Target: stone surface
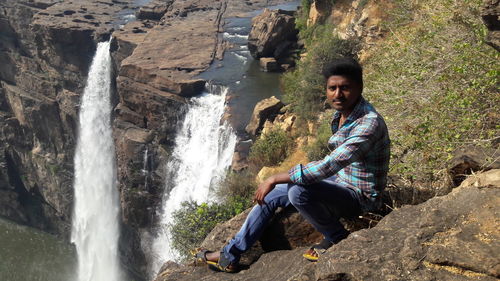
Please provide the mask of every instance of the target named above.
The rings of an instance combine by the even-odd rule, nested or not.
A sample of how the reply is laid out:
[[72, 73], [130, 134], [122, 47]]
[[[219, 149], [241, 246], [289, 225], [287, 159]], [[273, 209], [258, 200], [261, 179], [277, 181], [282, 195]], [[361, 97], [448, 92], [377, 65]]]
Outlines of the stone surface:
[[297, 131], [298, 130], [295, 125], [295, 119], [296, 121], [297, 117], [295, 114], [288, 112], [281, 113], [281, 111], [272, 122], [268, 121], [265, 122], [261, 132], [262, 135], [264, 135], [275, 129], [279, 129], [289, 133], [293, 136]]
[[[283, 209], [279, 209], [260, 239], [249, 251], [242, 256], [241, 263], [248, 265], [254, 262], [265, 252], [287, 249], [288, 250], [313, 244], [321, 240], [322, 236], [306, 221], [300, 215], [293, 207]], [[213, 250], [219, 250], [237, 233], [242, 225], [251, 209], [249, 209], [232, 219], [224, 223], [218, 225], [210, 232], [202, 243], [200, 247]]]
[[387, 19], [388, 13], [393, 7], [394, 3], [390, 1], [338, 0], [334, 2], [326, 0], [314, 0], [314, 9], [311, 8], [308, 23], [309, 25], [315, 22], [321, 22], [331, 24], [336, 27], [334, 32], [337, 32], [342, 39], [353, 39], [359, 43], [359, 56], [362, 61], [366, 53], [369, 52], [369, 47], [374, 45], [379, 39], [383, 37], [387, 30], [383, 28], [382, 22]]
[[309, 10], [309, 14], [307, 22], [307, 25], [310, 26], [314, 25], [314, 24], [323, 22], [330, 13], [331, 11], [332, 2], [328, 0], [315, 0], [311, 5]]
[[279, 111], [284, 105], [280, 100], [273, 96], [269, 98], [262, 100], [257, 103], [255, 107], [250, 121], [246, 128], [246, 132], [253, 136], [258, 135], [264, 124], [266, 120], [272, 121], [275, 117]]
[[235, 152], [234, 152], [232, 161], [231, 168], [234, 171], [240, 171], [244, 169], [248, 168], [248, 158], [252, 142], [251, 140], [239, 140], [236, 145], [235, 148]]
[[144, 20], [160, 20], [174, 1], [175, 0], [154, 0], [141, 7], [139, 10], [136, 14], [137, 19]]
[[500, 51], [500, 22], [499, 18], [500, 14], [500, 0], [484, 0], [483, 5], [481, 11], [481, 16], [488, 30], [488, 33], [486, 37], [486, 42], [493, 47], [498, 51]]
[[449, 173], [455, 186], [459, 185], [466, 177], [472, 173], [483, 170], [500, 169], [500, 161], [499, 159], [500, 153], [498, 149], [477, 147], [470, 146], [470, 147], [463, 148], [456, 151], [450, 165]]
[[322, 255], [318, 263], [309, 263], [300, 256], [306, 248], [298, 248], [294, 250], [281, 250], [263, 254], [255, 263], [236, 274], [213, 273], [205, 268], [188, 266], [178, 266], [165, 274], [160, 274], [156, 281], [171, 280], [347, 280], [496, 280], [500, 277], [500, 267], [498, 260], [500, 245], [500, 224], [498, 217], [500, 210], [500, 170], [496, 169], [477, 175], [474, 180], [467, 180], [459, 187], [446, 196], [436, 197], [420, 205], [403, 207], [394, 211], [381, 220], [376, 227], [357, 231]]
[[296, 36], [298, 32], [295, 28], [295, 19], [293, 15], [293, 12], [281, 10], [273, 10], [265, 9], [263, 13], [252, 19], [252, 28], [249, 35], [248, 42], [248, 47], [252, 56], [257, 59], [262, 57], [279, 57], [281, 51], [276, 56], [275, 52], [279, 45], [287, 41], [294, 42], [296, 41]]
[[266, 72], [276, 72], [281, 70], [280, 67], [275, 58], [271, 57], [263, 57], [259, 59], [259, 61], [261, 70], [265, 71]]

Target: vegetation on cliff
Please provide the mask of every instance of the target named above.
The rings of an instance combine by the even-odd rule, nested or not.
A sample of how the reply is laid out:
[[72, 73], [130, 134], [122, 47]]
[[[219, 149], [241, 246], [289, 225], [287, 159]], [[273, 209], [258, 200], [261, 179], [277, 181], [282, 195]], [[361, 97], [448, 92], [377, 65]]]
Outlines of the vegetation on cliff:
[[[364, 48], [361, 58], [365, 74], [365, 96], [386, 119], [391, 133], [392, 147], [391, 175], [401, 178], [408, 184], [418, 183], [428, 185], [444, 182], [446, 164], [456, 149], [469, 145], [491, 146], [499, 134], [498, 116], [500, 101], [498, 93], [499, 53], [484, 42], [486, 28], [480, 18], [481, 0], [459, 1], [421, 1], [402, 0], [392, 1], [393, 6], [387, 13], [381, 27], [385, 34], [372, 48]], [[321, 107], [322, 79], [317, 75], [322, 64], [336, 53], [342, 55], [356, 49], [356, 44], [338, 38], [334, 26], [327, 24], [305, 25], [309, 9], [303, 9], [298, 24], [301, 36], [305, 38], [307, 57], [299, 63], [295, 70], [284, 75], [285, 100], [294, 104], [292, 108], [304, 118], [314, 118]], [[324, 130], [318, 130], [320, 140], [324, 138]], [[321, 153], [308, 153], [312, 157], [319, 157]]]
[[204, 203], [198, 204], [193, 201], [183, 202], [181, 208], [173, 213], [173, 217], [174, 223], [171, 228], [172, 247], [185, 258], [190, 257], [190, 250], [196, 249], [210, 231], [214, 228], [216, 224], [225, 221], [242, 212], [248, 207], [248, 201], [244, 198], [234, 196], [229, 201], [221, 203]]
[[457, 148], [473, 144], [488, 146], [492, 144], [491, 140], [499, 135], [498, 115], [500, 111], [500, 97], [498, 93], [499, 53], [484, 43], [486, 29], [480, 18], [481, 0], [461, 1], [398, 1], [384, 27], [388, 30], [387, 37], [370, 51], [365, 63], [366, 95], [385, 117], [389, 127], [393, 144], [392, 153], [391, 174], [400, 176], [411, 183], [415, 181], [431, 183], [442, 181], [447, 161], [453, 157], [453, 153]]
[[250, 152], [249, 159], [252, 163], [254, 165], [258, 167], [278, 165], [281, 162], [289, 155], [292, 150], [294, 146], [294, 142], [290, 135], [286, 132], [280, 129], [275, 129], [257, 139], [253, 145]]

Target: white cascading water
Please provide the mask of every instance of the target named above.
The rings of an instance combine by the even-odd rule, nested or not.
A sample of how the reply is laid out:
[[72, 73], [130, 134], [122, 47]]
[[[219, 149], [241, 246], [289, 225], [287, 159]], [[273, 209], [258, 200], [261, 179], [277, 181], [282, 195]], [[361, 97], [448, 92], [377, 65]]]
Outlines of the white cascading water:
[[200, 203], [209, 201], [211, 185], [219, 181], [224, 177], [226, 170], [230, 165], [236, 142], [236, 136], [228, 123], [221, 121], [225, 108], [225, 100], [228, 89], [220, 86], [208, 85], [206, 91], [201, 96], [192, 98], [181, 129], [178, 133], [175, 140], [175, 147], [167, 165], [168, 173], [174, 177], [167, 180], [163, 199], [161, 219], [158, 236], [154, 239], [152, 247], [153, 254], [152, 274], [156, 274], [161, 266], [165, 261], [177, 259], [178, 255], [170, 246], [170, 240], [167, 226], [171, 221], [173, 212], [179, 209], [182, 202], [192, 200]]
[[87, 83], [81, 101], [79, 117], [79, 135], [75, 155], [74, 209], [71, 239], [76, 245], [78, 260], [78, 281], [117, 281], [122, 280], [120, 270], [118, 255], [119, 223], [119, 207], [118, 192], [116, 187], [115, 154], [111, 125], [111, 104], [110, 100], [111, 86], [111, 59], [109, 51], [110, 41], [99, 43], [89, 71]]

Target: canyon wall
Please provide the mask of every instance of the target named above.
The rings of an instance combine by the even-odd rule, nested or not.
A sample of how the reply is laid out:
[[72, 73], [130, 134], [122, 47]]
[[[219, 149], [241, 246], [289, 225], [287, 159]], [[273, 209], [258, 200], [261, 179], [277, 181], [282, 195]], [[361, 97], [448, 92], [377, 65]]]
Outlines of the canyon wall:
[[186, 1], [153, 0], [136, 12], [138, 19], [125, 24], [124, 18], [132, 17], [135, 1], [129, 0], [119, 1], [1, 0], [0, 5], [0, 124], [0, 216], [70, 239], [73, 196], [73, 159], [77, 136], [79, 101], [84, 88], [87, 74], [97, 43], [113, 37], [111, 50], [114, 62], [113, 103], [114, 113], [112, 119], [117, 157], [118, 180], [122, 211], [122, 227], [121, 256], [130, 271], [143, 276], [146, 269], [145, 259], [140, 247], [140, 232], [153, 224], [168, 177], [163, 166], [169, 155], [177, 129], [186, 109], [187, 98], [200, 94], [206, 82], [195, 77], [208, 68], [214, 59], [222, 59], [225, 45], [221, 35], [225, 18], [234, 16], [283, 1], [190, 0]]

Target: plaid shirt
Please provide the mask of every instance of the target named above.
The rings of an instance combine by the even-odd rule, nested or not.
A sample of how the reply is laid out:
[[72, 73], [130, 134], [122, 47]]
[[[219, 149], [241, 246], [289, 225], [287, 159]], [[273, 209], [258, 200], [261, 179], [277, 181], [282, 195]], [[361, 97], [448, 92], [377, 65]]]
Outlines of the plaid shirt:
[[340, 118], [339, 111], [334, 114], [331, 126], [333, 134], [328, 141], [329, 147], [334, 150], [322, 160], [310, 162], [306, 165], [298, 164], [288, 172], [292, 182], [301, 185], [307, 185], [327, 179], [361, 192], [367, 197], [373, 200], [377, 197], [378, 193], [385, 188], [390, 154], [390, 142], [387, 128], [382, 116], [377, 113], [373, 106], [362, 97], [339, 130], [338, 126]]

